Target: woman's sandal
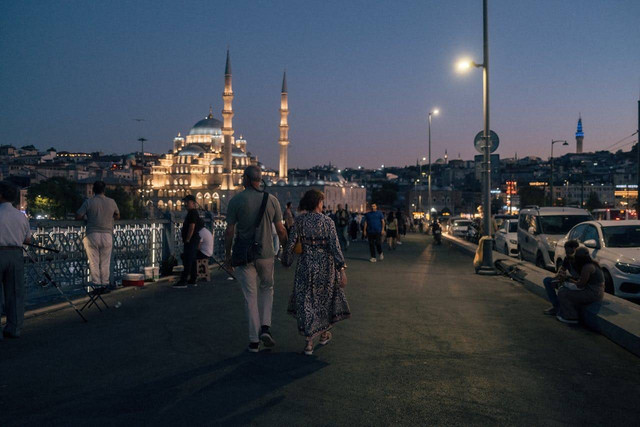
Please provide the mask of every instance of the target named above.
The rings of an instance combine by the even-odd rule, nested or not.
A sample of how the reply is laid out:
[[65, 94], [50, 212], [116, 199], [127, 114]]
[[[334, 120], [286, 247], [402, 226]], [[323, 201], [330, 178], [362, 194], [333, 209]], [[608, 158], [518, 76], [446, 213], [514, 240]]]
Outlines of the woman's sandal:
[[321, 335], [319, 343], [319, 344], [324, 346], [325, 345], [332, 339], [332, 335], [331, 332], [326, 332], [322, 334]]
[[313, 342], [314, 341], [307, 341], [307, 343], [303, 351], [305, 355], [310, 356], [313, 354], [314, 347]]

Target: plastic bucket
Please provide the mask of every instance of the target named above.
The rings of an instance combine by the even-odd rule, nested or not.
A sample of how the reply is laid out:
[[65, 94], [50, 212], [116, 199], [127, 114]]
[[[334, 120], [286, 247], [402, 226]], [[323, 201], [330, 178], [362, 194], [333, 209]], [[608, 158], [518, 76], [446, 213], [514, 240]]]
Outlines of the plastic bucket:
[[144, 267], [144, 279], [147, 280], [154, 280], [154, 267]]

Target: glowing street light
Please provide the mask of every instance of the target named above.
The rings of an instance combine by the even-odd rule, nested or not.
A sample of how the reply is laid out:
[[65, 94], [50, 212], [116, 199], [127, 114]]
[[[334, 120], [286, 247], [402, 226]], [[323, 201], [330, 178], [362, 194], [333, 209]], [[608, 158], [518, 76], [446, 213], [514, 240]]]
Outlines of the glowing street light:
[[428, 160], [429, 164], [428, 175], [428, 194], [429, 220], [432, 220], [431, 209], [432, 211], [432, 204], [431, 181], [432, 172], [431, 163], [432, 165], [431, 156], [431, 126], [432, 116], [440, 114], [437, 108], [428, 113], [428, 119]]

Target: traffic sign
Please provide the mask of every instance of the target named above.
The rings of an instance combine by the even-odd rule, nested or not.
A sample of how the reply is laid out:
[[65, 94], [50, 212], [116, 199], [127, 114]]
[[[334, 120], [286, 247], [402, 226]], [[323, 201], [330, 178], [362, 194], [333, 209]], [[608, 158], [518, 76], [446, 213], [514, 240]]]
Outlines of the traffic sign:
[[[483, 134], [484, 136], [484, 131], [480, 131], [474, 138], [474, 146], [479, 153], [484, 154], [484, 145], [485, 147], [484, 141]], [[490, 153], [495, 152], [499, 146], [499, 137], [494, 131], [490, 130]]]

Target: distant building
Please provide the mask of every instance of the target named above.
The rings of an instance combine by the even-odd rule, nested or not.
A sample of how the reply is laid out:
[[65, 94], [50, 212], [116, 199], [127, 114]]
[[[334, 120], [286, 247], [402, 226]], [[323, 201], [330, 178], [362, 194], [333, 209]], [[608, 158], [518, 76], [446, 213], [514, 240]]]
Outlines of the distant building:
[[583, 145], [584, 135], [582, 125], [581, 115], [579, 115], [579, 117], [577, 125], [577, 129], [575, 134], [576, 142], [576, 153], [579, 154], [583, 153]]

